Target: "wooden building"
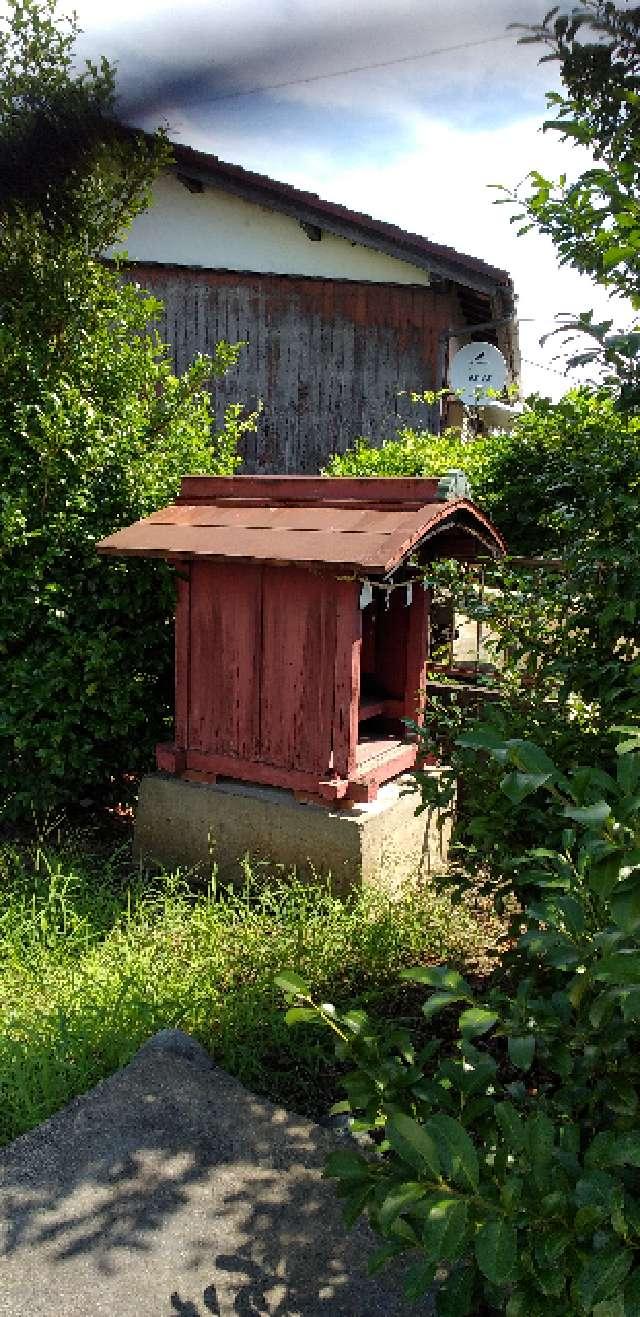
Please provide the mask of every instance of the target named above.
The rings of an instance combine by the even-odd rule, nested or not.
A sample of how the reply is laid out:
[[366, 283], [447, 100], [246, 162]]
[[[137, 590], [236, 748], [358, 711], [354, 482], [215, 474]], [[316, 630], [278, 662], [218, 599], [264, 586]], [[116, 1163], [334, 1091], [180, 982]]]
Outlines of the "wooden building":
[[412, 402], [411, 395], [447, 385], [450, 354], [473, 338], [495, 342], [506, 356], [514, 380], [519, 368], [513, 287], [507, 272], [401, 229], [187, 147], [176, 145], [174, 167], [156, 182], [152, 207], [135, 220], [125, 243], [130, 262], [126, 274], [159, 297], [165, 306], [163, 333], [172, 350], [176, 369], [181, 372], [197, 352], [207, 352], [218, 339], [247, 342], [238, 366], [214, 391], [218, 422], [228, 401], [264, 404], [257, 432], [245, 438], [245, 471], [318, 473], [333, 452], [345, 450], [360, 434], [376, 441], [392, 437], [403, 422], [439, 429], [440, 409]]
[[430, 595], [423, 585], [421, 567], [437, 556], [469, 560], [505, 552], [499, 532], [468, 499], [448, 496], [449, 484], [435, 479], [349, 479], [185, 476], [177, 503], [109, 537], [97, 546], [102, 554], [163, 557], [175, 566], [178, 586], [176, 629], [176, 697], [174, 742], [157, 748], [158, 768], [196, 781], [213, 782], [219, 777], [286, 788], [324, 802], [374, 800], [380, 785], [415, 764], [418, 743], [404, 720], [419, 720], [424, 714]]

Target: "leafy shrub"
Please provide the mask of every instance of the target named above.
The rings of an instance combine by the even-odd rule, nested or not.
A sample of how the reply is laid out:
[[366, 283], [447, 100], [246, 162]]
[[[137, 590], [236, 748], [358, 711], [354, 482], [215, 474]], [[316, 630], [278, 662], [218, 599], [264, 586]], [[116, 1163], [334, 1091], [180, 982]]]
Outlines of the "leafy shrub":
[[640, 417], [619, 412], [614, 396], [608, 391], [572, 390], [558, 403], [532, 397], [509, 433], [491, 433], [463, 443], [457, 430], [447, 430], [440, 436], [404, 428], [395, 439], [376, 446], [362, 439], [344, 454], [332, 457], [326, 474], [349, 476], [438, 476], [453, 467], [467, 474], [475, 501], [493, 518], [507, 540], [510, 553], [554, 555], [571, 548], [586, 528], [604, 532], [620, 526], [620, 514], [629, 533], [640, 490]]
[[159, 306], [97, 263], [74, 275], [74, 293], [84, 301], [79, 317], [74, 317], [67, 297], [67, 328], [56, 341], [46, 321], [68, 270], [59, 260], [47, 277], [49, 298], [33, 299], [29, 328], [15, 323], [26, 314], [26, 291], [14, 306], [5, 304], [0, 336], [0, 482], [1, 486], [0, 633], [4, 686], [0, 724], [0, 788], [9, 799], [8, 812], [18, 814], [82, 795], [92, 784], [105, 788], [112, 776], [144, 766], [170, 712], [172, 583], [165, 565], [100, 561], [94, 543], [118, 526], [128, 524], [174, 498], [184, 471], [229, 472], [235, 466], [233, 416], [224, 436], [212, 435], [206, 380], [234, 362], [238, 349], [219, 344], [213, 361], [198, 360], [181, 379], [174, 378], [162, 344], [148, 333], [148, 326]]
[[[514, 566], [508, 560], [486, 570], [483, 590], [456, 564], [433, 564], [429, 574], [440, 593], [453, 599], [456, 611], [479, 620], [492, 633], [500, 664], [497, 675], [478, 679], [500, 688], [500, 702], [485, 706], [484, 720], [496, 739], [535, 740], [565, 771], [584, 763], [597, 763], [609, 770], [615, 760], [610, 724], [640, 713], [640, 620], [624, 587], [618, 594], [617, 583], [625, 580], [632, 592], [640, 563], [632, 531], [616, 545], [614, 531], [596, 526], [584, 532], [558, 569]], [[548, 823], [536, 802], [528, 799], [515, 807], [501, 792], [499, 764], [470, 756], [460, 732], [476, 723], [475, 709], [455, 704], [455, 687], [450, 705], [444, 710], [431, 703], [426, 726], [418, 733], [428, 754], [444, 746], [445, 761], [463, 784], [458, 796], [456, 843], [464, 849], [464, 863], [473, 871], [487, 865], [495, 872], [507, 870], [513, 850], [533, 842]], [[425, 803], [432, 801], [436, 782], [426, 774], [415, 774]], [[447, 782], [440, 784], [440, 804], [446, 788]]]
[[[97, 539], [174, 498], [183, 472], [230, 472], [235, 468], [237, 439], [246, 421], [232, 405], [222, 434], [213, 434], [206, 383], [233, 364], [240, 348], [219, 344], [212, 359], [200, 358], [178, 379], [154, 330], [160, 305], [105, 266], [100, 255], [147, 202], [150, 183], [167, 156], [164, 143], [116, 133], [109, 116], [113, 108], [113, 73], [107, 64], [75, 74], [72, 52], [76, 24], [55, 26], [53, 2], [15, 1], [0, 24], [0, 155], [14, 184], [0, 196], [0, 657], [3, 679], [0, 715], [0, 788], [9, 817], [82, 796], [90, 787], [108, 789], [114, 776], [143, 767], [170, 711], [172, 586], [164, 566], [99, 562], [94, 547]], [[53, 143], [67, 140], [53, 180], [39, 176], [28, 153], [35, 141]]]
[[456, 1015], [459, 1039], [456, 1045], [436, 1040], [418, 1052], [407, 1029], [376, 1027], [364, 1013], [315, 1004], [306, 983], [290, 972], [277, 979], [293, 1003], [286, 1017], [291, 1024], [321, 1022], [337, 1035], [336, 1054], [354, 1066], [343, 1083], [348, 1097], [338, 1108], [353, 1115], [353, 1128], [372, 1136], [362, 1149], [344, 1148], [331, 1156], [325, 1172], [336, 1180], [349, 1223], [365, 1212], [383, 1242], [373, 1265], [408, 1253], [407, 1295], [418, 1298], [445, 1269], [436, 1297], [439, 1317], [462, 1317], [488, 1310], [512, 1317], [633, 1317], [640, 1312], [640, 1124], [638, 1104], [640, 1073], [640, 734], [631, 727], [620, 745], [615, 778], [591, 767], [566, 776], [533, 744], [508, 745], [487, 737], [484, 746], [504, 768], [502, 792], [515, 802], [544, 790], [550, 814], [561, 818], [565, 833], [560, 851], [541, 845], [521, 858], [519, 887], [526, 907], [516, 920], [512, 975], [479, 999], [458, 971], [439, 967], [408, 970], [402, 976], [432, 989], [423, 1009], [429, 1021], [443, 1012]]
[[[530, 25], [516, 24], [523, 43], [540, 43], [545, 51], [539, 62], [557, 61], [560, 89], [546, 93], [548, 116], [542, 128], [560, 133], [562, 141], [587, 148], [587, 158], [554, 180], [533, 169], [514, 191], [504, 188], [500, 203], [517, 207], [510, 221], [519, 225], [519, 235], [535, 229], [551, 238], [561, 264], [569, 264], [615, 296], [628, 298], [634, 313], [640, 305], [639, 210], [640, 110], [638, 100], [638, 8], [609, 0], [582, 0], [568, 11], [554, 5], [540, 21]], [[622, 407], [637, 408], [640, 401], [640, 325], [636, 317], [631, 329], [614, 328], [613, 318], [598, 323], [592, 310], [574, 314], [560, 313], [556, 332], [564, 335], [563, 344], [573, 349], [568, 365], [594, 364], [614, 390]]]
[[[505, 533], [512, 553], [547, 555], [547, 566], [527, 567], [509, 561], [487, 566], [482, 588], [461, 564], [436, 562], [429, 566], [429, 585], [459, 613], [479, 621], [494, 638], [500, 664], [498, 678], [502, 698], [491, 714], [498, 736], [536, 740], [563, 767], [597, 761], [608, 767], [612, 758], [609, 725], [640, 711], [640, 540], [637, 511], [640, 494], [640, 417], [618, 411], [613, 394], [579, 389], [555, 404], [536, 399], [508, 435], [490, 436], [448, 451], [429, 436], [407, 436], [376, 451], [359, 447], [339, 461], [352, 470], [436, 474], [446, 461], [467, 470], [475, 496]], [[496, 765], [471, 762], [463, 749], [452, 749], [451, 763], [462, 782], [456, 839], [466, 847], [466, 863], [502, 868], [512, 846], [532, 841], [544, 821], [535, 806], [512, 810], [499, 790]], [[446, 723], [460, 730], [469, 717], [454, 706], [444, 715], [432, 705], [423, 740], [429, 754], [452, 739]], [[425, 791], [435, 784], [426, 778], [418, 781]]]
[[577, 540], [590, 530], [612, 547], [613, 539], [624, 550], [640, 488], [640, 417], [618, 411], [614, 396], [607, 390], [580, 389], [569, 392], [558, 403], [536, 398], [516, 421], [511, 434], [491, 448], [474, 492], [499, 525], [512, 553], [553, 555], [573, 551]]
[[463, 441], [459, 430], [451, 428], [438, 435], [405, 427], [399, 430], [395, 439], [385, 441], [378, 446], [360, 437], [346, 453], [333, 455], [326, 468], [326, 475], [359, 477], [366, 476], [388, 477], [441, 475], [449, 469], [463, 469], [475, 489], [481, 481], [481, 474], [489, 454], [500, 441], [501, 436], [480, 436], [472, 442]]

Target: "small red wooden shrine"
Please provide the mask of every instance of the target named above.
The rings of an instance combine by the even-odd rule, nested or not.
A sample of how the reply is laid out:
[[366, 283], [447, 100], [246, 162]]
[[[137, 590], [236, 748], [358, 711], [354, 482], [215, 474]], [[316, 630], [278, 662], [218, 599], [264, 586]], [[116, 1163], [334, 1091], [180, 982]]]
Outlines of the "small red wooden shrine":
[[418, 742], [403, 721], [423, 718], [429, 622], [429, 593], [423, 588], [420, 567], [435, 557], [474, 560], [479, 554], [500, 555], [506, 546], [496, 529], [471, 501], [439, 494], [438, 479], [186, 476], [177, 503], [100, 542], [99, 553], [167, 558], [177, 573], [175, 740], [156, 749], [159, 769], [205, 782], [222, 777], [278, 786], [327, 801], [375, 799], [379, 785], [415, 764]]

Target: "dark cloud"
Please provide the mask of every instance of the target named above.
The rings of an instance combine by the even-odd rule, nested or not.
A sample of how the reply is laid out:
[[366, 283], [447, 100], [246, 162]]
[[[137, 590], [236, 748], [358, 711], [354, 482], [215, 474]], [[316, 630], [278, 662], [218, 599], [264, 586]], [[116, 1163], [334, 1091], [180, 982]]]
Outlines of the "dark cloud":
[[[104, 53], [118, 62], [121, 103], [126, 116], [146, 123], [183, 110], [204, 126], [269, 117], [276, 128], [285, 122], [293, 104], [301, 110], [305, 134], [309, 131], [309, 114], [334, 113], [377, 120], [417, 109], [474, 128], [496, 120], [520, 118], [541, 108], [543, 89], [549, 85], [549, 66], [539, 70], [537, 48], [516, 46], [516, 35], [506, 36], [508, 23], [533, 21], [545, 7], [529, 0], [493, 0], [489, 8], [463, 0], [363, 0], [348, 11], [343, 0], [214, 0], [209, 4], [187, 3], [174, 12], [150, 0], [148, 8], [120, 9], [98, 13], [88, 0], [78, 8], [84, 33], [80, 49], [86, 54]], [[410, 62], [405, 57], [424, 52], [426, 58]], [[387, 66], [364, 70], [362, 66], [388, 62]], [[341, 69], [361, 69], [344, 76]]]

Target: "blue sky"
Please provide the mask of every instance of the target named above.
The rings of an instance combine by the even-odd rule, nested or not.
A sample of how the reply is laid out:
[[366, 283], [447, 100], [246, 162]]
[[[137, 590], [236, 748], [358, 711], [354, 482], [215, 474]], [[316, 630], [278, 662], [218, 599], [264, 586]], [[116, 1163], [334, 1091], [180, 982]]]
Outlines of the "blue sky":
[[[182, 0], [178, 10], [171, 0], [77, 0], [76, 9], [84, 32], [79, 49], [83, 55], [105, 55], [117, 62], [123, 109], [129, 118], [150, 127], [163, 120], [174, 138], [478, 256], [511, 271], [519, 297], [524, 390], [559, 396], [566, 388], [556, 342], [540, 348], [538, 338], [553, 327], [556, 312], [606, 306], [604, 295], [568, 269], [559, 270], [552, 245], [538, 235], [517, 238], [506, 207], [495, 207], [489, 183], [518, 184], [532, 167], [553, 175], [576, 172], [585, 162], [575, 148], [540, 130], [545, 111], [544, 92], [556, 86], [556, 65], [537, 63], [541, 52], [537, 46], [520, 46], [507, 24], [535, 20], [547, 7], [545, 0], [490, 0], [481, 6], [468, 0], [354, 0], [349, 10], [341, 0]], [[379, 66], [358, 72], [343, 72], [364, 65]]]

